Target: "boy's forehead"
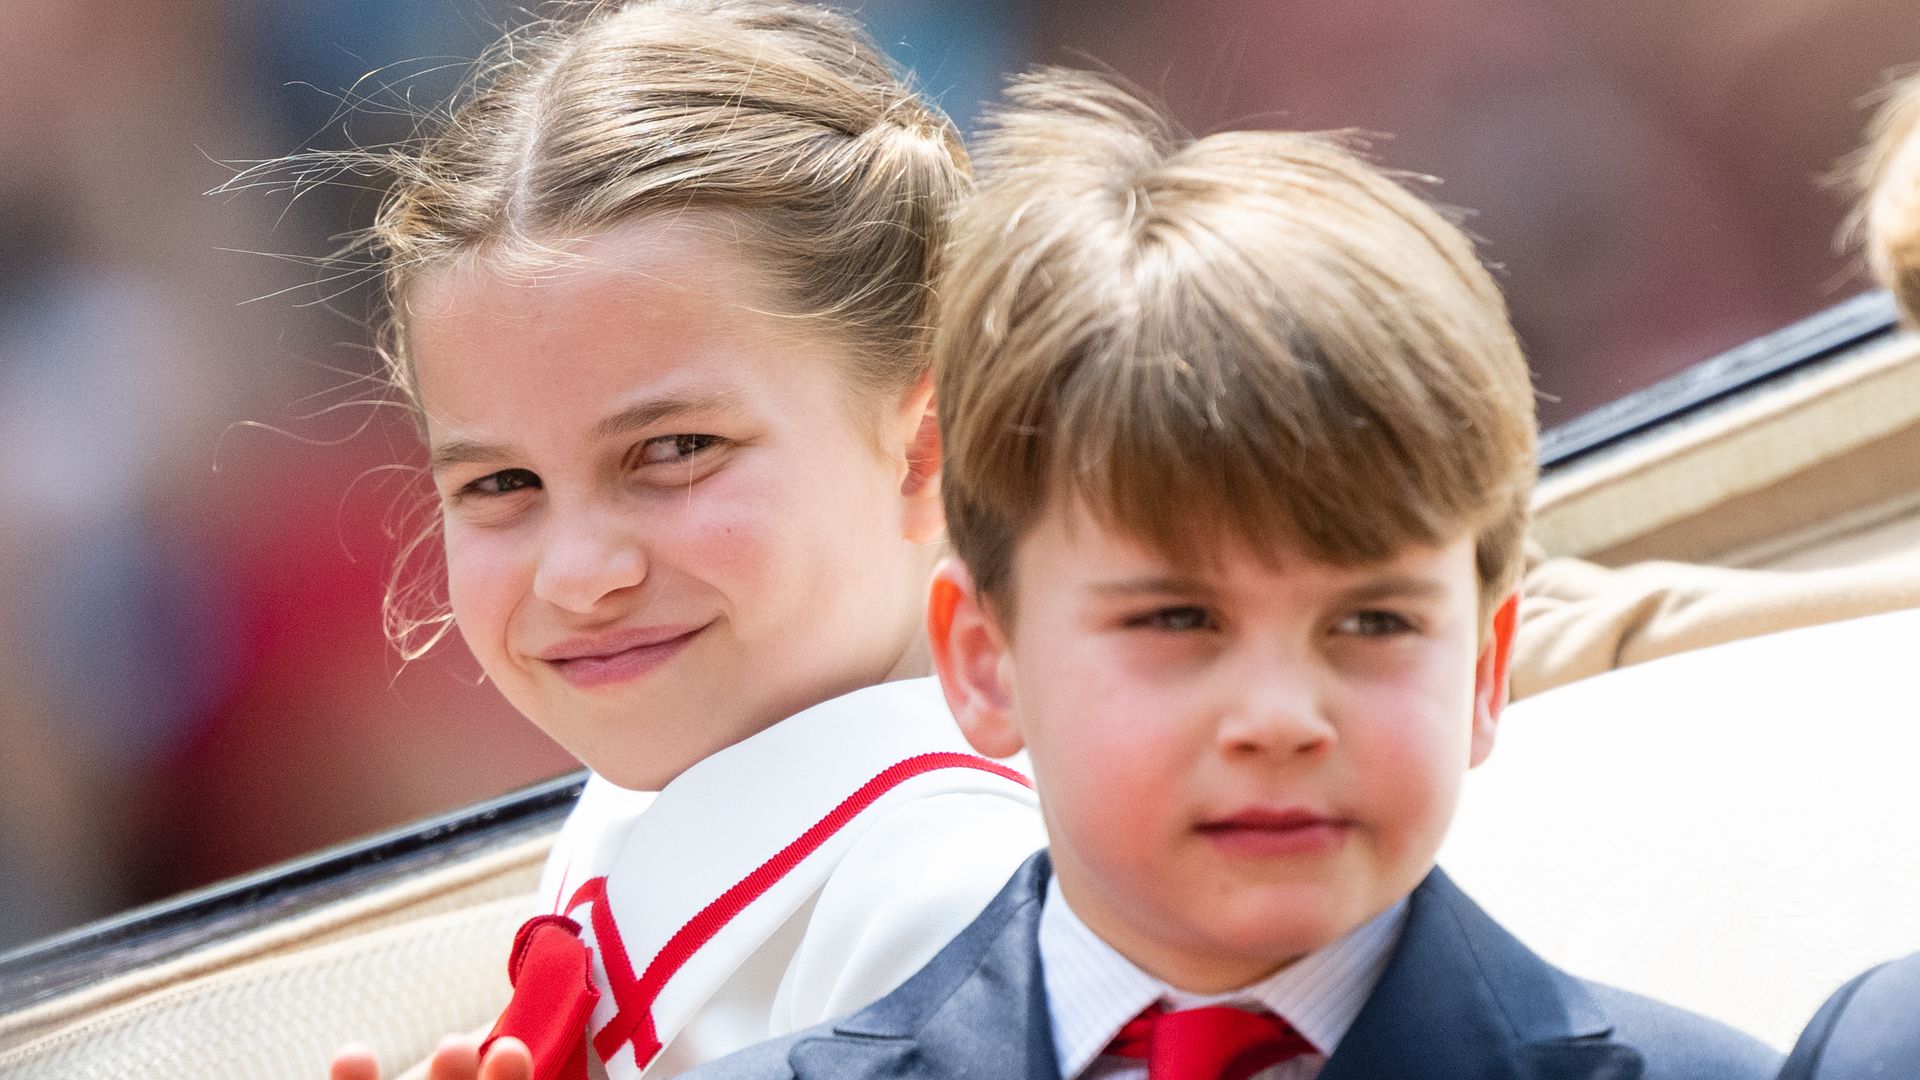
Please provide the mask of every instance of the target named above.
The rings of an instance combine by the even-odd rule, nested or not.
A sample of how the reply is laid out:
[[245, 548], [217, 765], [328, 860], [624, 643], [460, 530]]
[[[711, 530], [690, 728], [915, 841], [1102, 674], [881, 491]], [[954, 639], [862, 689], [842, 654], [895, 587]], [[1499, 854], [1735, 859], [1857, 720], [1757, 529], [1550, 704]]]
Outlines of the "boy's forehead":
[[1232, 522], [1199, 517], [1154, 534], [1124, 526], [1113, 514], [1100, 512], [1082, 498], [1054, 499], [1019, 543], [1015, 559], [1024, 592], [1053, 580], [1108, 593], [1218, 589], [1247, 578], [1323, 583], [1337, 586], [1388, 585], [1407, 591], [1431, 591], [1459, 586], [1471, 594], [1478, 583], [1471, 538], [1465, 534], [1437, 546], [1413, 541], [1398, 544], [1384, 559], [1343, 560], [1310, 550], [1297, 534], [1257, 538], [1246, 536]]

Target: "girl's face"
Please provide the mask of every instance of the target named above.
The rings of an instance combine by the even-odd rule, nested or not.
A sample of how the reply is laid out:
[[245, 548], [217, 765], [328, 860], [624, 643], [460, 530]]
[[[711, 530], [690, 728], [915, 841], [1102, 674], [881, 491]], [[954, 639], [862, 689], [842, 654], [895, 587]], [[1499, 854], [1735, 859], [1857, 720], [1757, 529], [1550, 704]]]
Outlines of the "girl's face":
[[816, 702], [905, 673], [923, 661], [917, 638], [933, 544], [941, 529], [928, 389], [881, 398], [848, 388], [846, 345], [818, 322], [785, 314], [721, 220], [687, 215], [639, 221], [564, 247], [579, 259], [531, 276], [473, 257], [429, 273], [408, 296], [409, 338], [444, 524], [451, 602], [457, 626], [489, 677], [516, 707], [592, 768], [623, 787], [656, 789], [699, 760]]

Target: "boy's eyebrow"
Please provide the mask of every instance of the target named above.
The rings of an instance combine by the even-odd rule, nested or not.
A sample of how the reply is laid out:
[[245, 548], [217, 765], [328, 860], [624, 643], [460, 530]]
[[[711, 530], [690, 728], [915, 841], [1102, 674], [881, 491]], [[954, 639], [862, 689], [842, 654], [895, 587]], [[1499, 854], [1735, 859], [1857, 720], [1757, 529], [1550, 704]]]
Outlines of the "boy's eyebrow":
[[1168, 574], [1149, 574], [1143, 576], [1094, 583], [1089, 590], [1099, 595], [1120, 598], [1139, 595], [1196, 594], [1211, 595], [1213, 588], [1200, 579]]
[[1436, 599], [1448, 592], [1445, 583], [1429, 578], [1406, 575], [1393, 575], [1364, 582], [1342, 592], [1342, 599], [1349, 603], [1362, 603], [1392, 599]]
[[[1444, 595], [1447, 590], [1445, 583], [1428, 578], [1409, 575], [1393, 575], [1370, 580], [1340, 592], [1340, 599], [1348, 603], [1362, 603], [1393, 599], [1433, 599]], [[1177, 594], [1192, 595], [1211, 595], [1215, 590], [1203, 580], [1169, 574], [1152, 574], [1139, 577], [1094, 583], [1089, 589], [1100, 596], [1118, 597]]]

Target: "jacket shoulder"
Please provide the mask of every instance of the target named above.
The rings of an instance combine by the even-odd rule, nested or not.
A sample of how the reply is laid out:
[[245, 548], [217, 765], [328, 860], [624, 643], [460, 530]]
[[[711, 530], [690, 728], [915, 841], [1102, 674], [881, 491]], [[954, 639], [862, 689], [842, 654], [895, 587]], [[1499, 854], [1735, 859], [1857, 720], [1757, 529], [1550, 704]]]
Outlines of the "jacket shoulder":
[[1323, 1072], [1323, 1080], [1368, 1080], [1388, 1076], [1617, 1078], [1652, 1080], [1772, 1080], [1780, 1059], [1770, 1048], [1728, 1027], [1670, 1006], [1573, 976], [1535, 954], [1435, 869], [1411, 895], [1407, 923], [1381, 980]]
[[1644, 1080], [1773, 1080], [1780, 1066], [1781, 1055], [1761, 1041], [1724, 1023], [1628, 991], [1589, 982], [1586, 986], [1614, 1023], [1613, 1039], [1636, 1048], [1645, 1061]]
[[856, 1011], [900, 985], [980, 915], [1024, 861], [1045, 842], [1038, 814], [1032, 806], [993, 794], [952, 792], [917, 799], [885, 814], [851, 846], [822, 887], [807, 917], [806, 930], [782, 981], [774, 1007], [774, 1033], [795, 1030]]
[[1920, 1011], [1920, 953], [1869, 970], [1846, 984], [1823, 1005], [1799, 1039], [1779, 1080], [1853, 1080], [1857, 1078], [1905, 1075], [1920, 1058], [1920, 1026], [1912, 1021]]
[[792, 1048], [797, 1041], [829, 1032], [829, 1025], [821, 1025], [815, 1029], [809, 1029], [747, 1047], [680, 1074], [680, 1080], [793, 1080], [794, 1074], [789, 1059]]

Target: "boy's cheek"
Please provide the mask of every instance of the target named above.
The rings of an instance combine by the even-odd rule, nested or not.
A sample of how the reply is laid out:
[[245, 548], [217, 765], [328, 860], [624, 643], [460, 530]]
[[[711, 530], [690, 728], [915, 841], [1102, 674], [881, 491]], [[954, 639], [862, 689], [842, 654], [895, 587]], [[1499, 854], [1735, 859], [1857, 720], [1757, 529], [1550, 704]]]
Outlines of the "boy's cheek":
[[1404, 729], [1399, 733], [1384, 729], [1353, 750], [1364, 759], [1358, 791], [1392, 820], [1414, 824], [1433, 818], [1449, 819], [1468, 766], [1468, 747], [1457, 731], [1442, 732], [1430, 728], [1420, 735]]

